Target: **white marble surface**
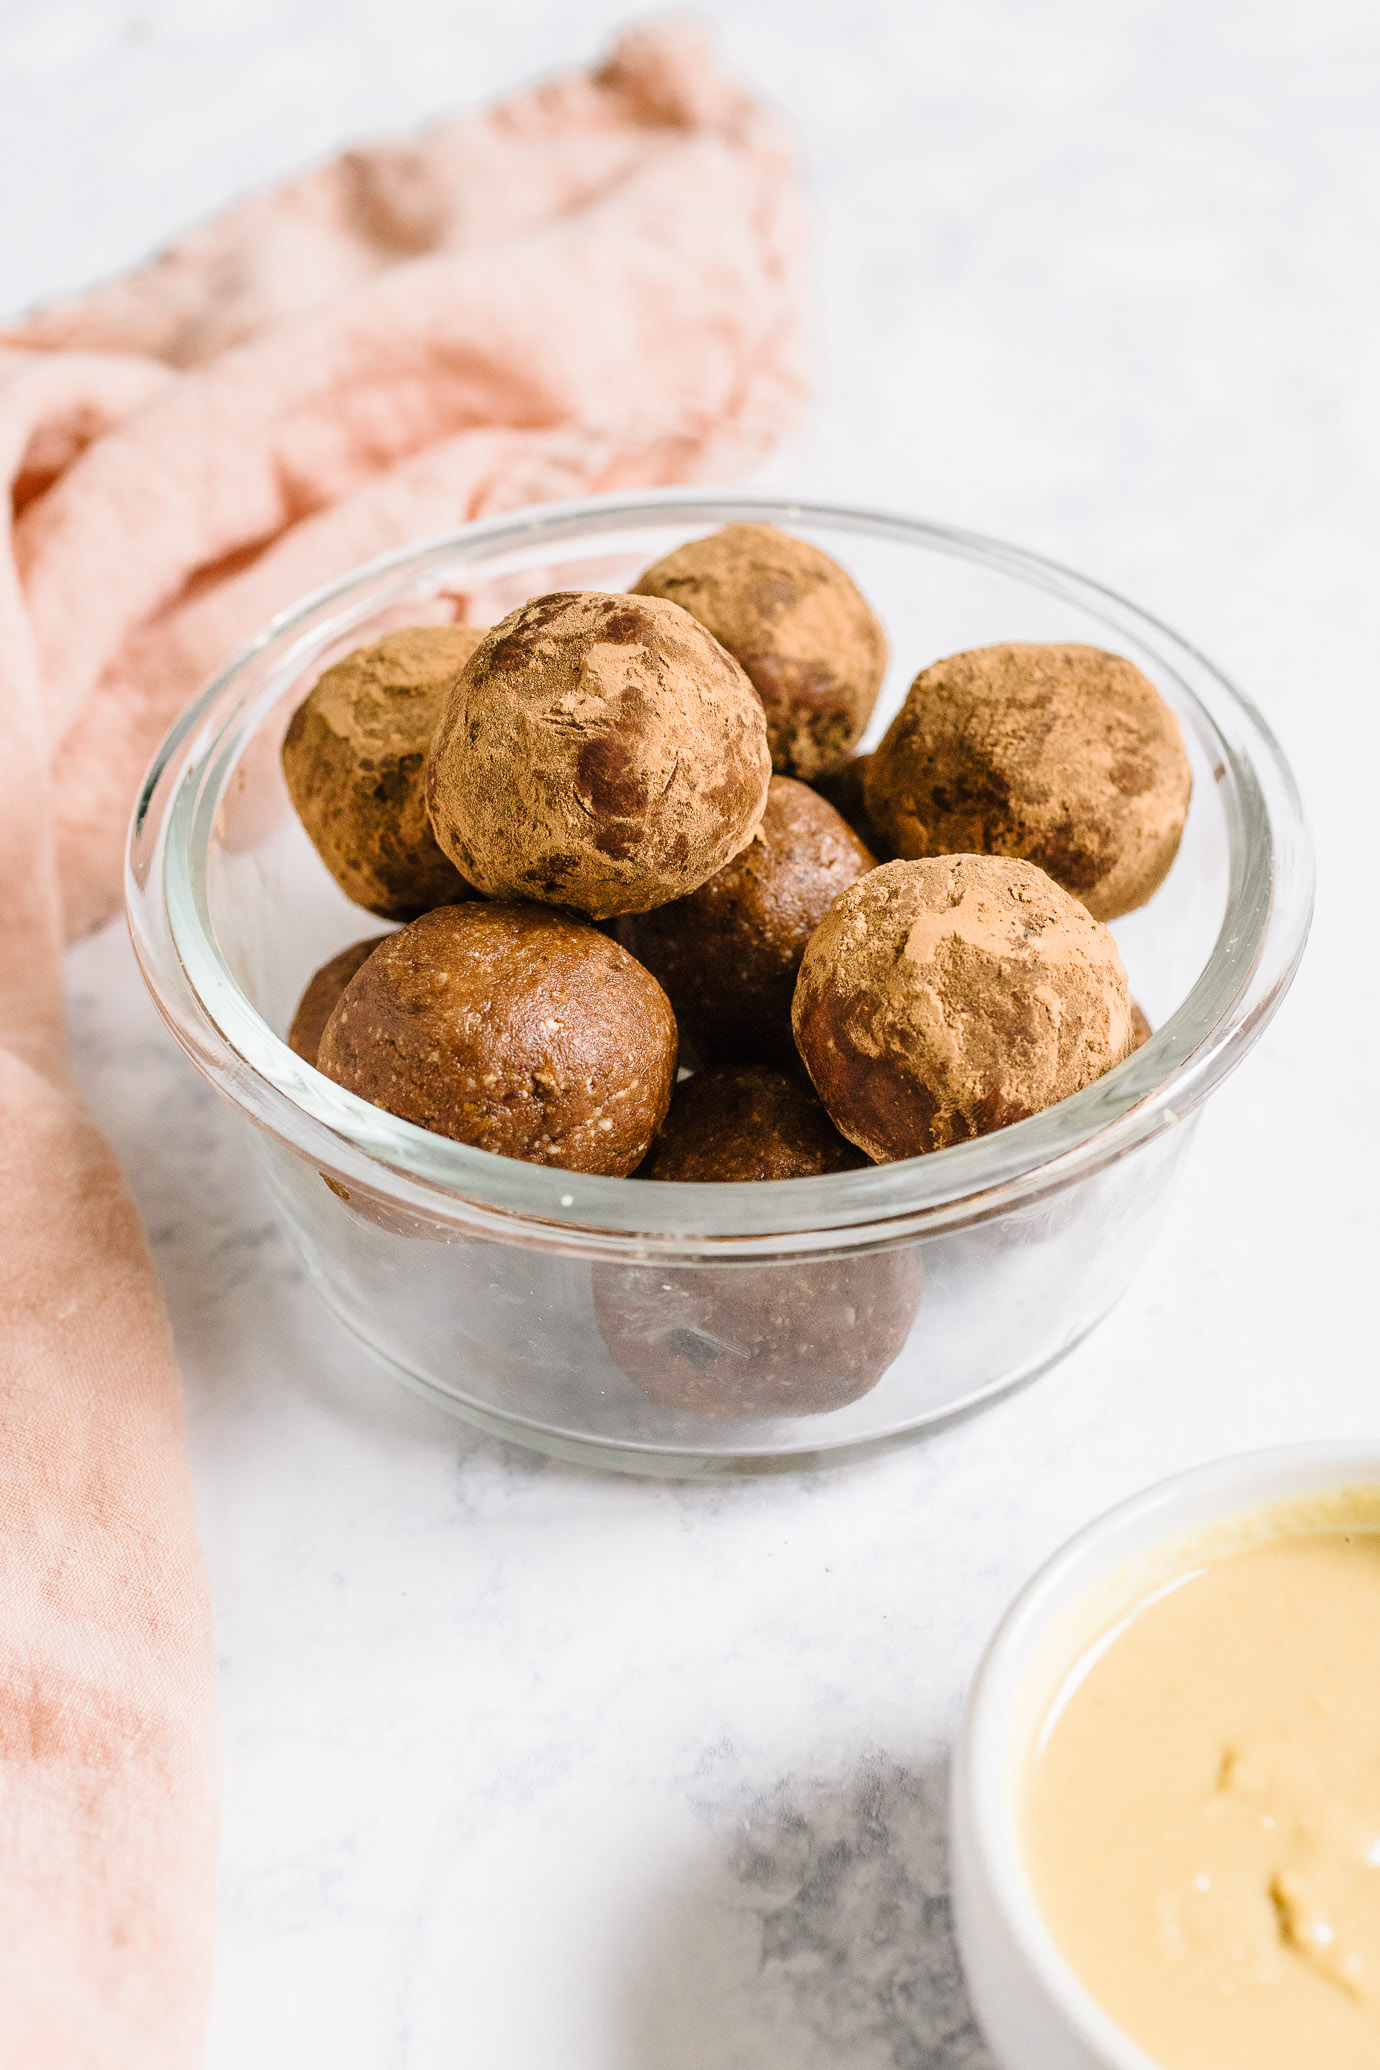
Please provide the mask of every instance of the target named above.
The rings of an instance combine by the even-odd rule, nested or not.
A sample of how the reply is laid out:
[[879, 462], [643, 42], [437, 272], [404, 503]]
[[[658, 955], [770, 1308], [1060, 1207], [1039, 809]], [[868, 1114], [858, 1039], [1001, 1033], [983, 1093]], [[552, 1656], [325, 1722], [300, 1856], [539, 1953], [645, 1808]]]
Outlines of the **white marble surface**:
[[[449, 2070], [974, 2070], [986, 2060], [967, 2013], [948, 1935], [943, 1826], [945, 1752], [970, 1667], [1004, 1602], [1041, 1556], [1096, 1510], [1169, 1469], [1248, 1443], [1380, 1426], [1374, 1345], [1377, 965], [1373, 820], [1379, 734], [1374, 592], [1380, 423], [1375, 255], [1380, 246], [1380, 16], [1371, 0], [1263, 7], [1258, 0], [988, 0], [922, 9], [902, 0], [720, 0], [730, 49], [800, 120], [821, 210], [826, 384], [813, 425], [766, 479], [902, 507], [1012, 536], [1101, 575], [1190, 634], [1257, 696], [1296, 759], [1320, 835], [1320, 921], [1287, 1011], [1210, 1112], [1168, 1231], [1121, 1310], [1042, 1385], [926, 1445], [862, 1469], [713, 1488], [602, 1479], [478, 1439], [402, 1395], [320, 1311], [266, 1213], [233, 1122], [162, 1036], [114, 931], [71, 957], [73, 1018], [84, 1081], [138, 1188], [177, 1329], [223, 1665], [227, 1781], [223, 1932], [211, 2070]], [[359, 130], [399, 124], [594, 47], [619, 13], [603, 0], [233, 0], [9, 0], [0, 12], [6, 307], [127, 262], [179, 221]]]

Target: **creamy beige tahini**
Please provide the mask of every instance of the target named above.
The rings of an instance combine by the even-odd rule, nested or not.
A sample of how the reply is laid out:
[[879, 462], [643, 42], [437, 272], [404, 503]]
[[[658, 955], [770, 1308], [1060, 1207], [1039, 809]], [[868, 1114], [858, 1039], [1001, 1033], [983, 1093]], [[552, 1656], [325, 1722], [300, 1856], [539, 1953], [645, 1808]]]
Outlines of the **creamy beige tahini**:
[[1047, 1720], [1026, 1781], [1023, 1843], [1038, 1903], [1067, 1961], [1104, 2008], [1164, 2070], [1376, 2070], [1380, 2063], [1380, 1498], [1371, 1517], [1328, 1529], [1291, 1531], [1187, 1565], [1090, 1649]]

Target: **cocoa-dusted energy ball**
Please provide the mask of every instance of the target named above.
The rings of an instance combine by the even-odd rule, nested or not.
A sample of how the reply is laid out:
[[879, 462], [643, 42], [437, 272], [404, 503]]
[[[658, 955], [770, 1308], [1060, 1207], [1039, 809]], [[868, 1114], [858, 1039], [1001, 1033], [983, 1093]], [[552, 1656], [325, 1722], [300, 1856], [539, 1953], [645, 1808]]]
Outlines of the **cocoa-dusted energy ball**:
[[647, 570], [635, 585], [636, 593], [669, 598], [694, 615], [743, 666], [764, 702], [774, 770], [809, 780], [844, 761], [867, 725], [886, 669], [888, 650], [882, 626], [844, 569], [820, 549], [767, 525], [736, 524], [679, 548]]
[[448, 685], [483, 636], [481, 629], [448, 624], [403, 629], [351, 654], [325, 672], [294, 715], [283, 743], [282, 762], [292, 802], [327, 868], [353, 902], [387, 918], [410, 919], [436, 905], [471, 897], [473, 892], [436, 844], [426, 811], [424, 777], [426, 756]]
[[433, 743], [426, 783], [435, 837], [463, 875], [490, 896], [565, 905], [600, 919], [657, 906], [693, 890], [747, 845], [761, 818], [770, 768], [762, 706], [739, 666], [690, 615], [662, 599], [593, 592], [564, 592], [533, 599], [489, 632], [453, 684]]
[[1153, 1032], [1152, 1025], [1143, 1010], [1136, 1001], [1131, 1000], [1131, 1011], [1133, 1034], [1132, 1050], [1137, 1050], [1149, 1040]]
[[850, 1257], [703, 1267], [596, 1266], [593, 1277], [595, 1317], [614, 1363], [655, 1403], [702, 1416], [741, 1419], [823, 1414], [846, 1405], [870, 1391], [898, 1357], [919, 1309], [923, 1274], [918, 1245]]
[[640, 1163], [666, 1113], [677, 1066], [675, 1017], [661, 988], [620, 946], [583, 921], [539, 908], [471, 903], [436, 909], [385, 940], [348, 984], [321, 1037], [317, 1068], [362, 1098], [437, 1133], [513, 1158], [591, 1173], [626, 1175]]
[[790, 1017], [796, 974], [808, 940], [836, 897], [874, 865], [876, 859], [829, 804], [804, 783], [773, 776], [758, 834], [738, 856], [687, 897], [620, 923], [619, 939], [650, 969], [667, 991], [683, 1030], [705, 1057], [796, 1062]]
[[665, 1123], [637, 1177], [678, 1182], [752, 1182], [815, 1176], [866, 1167], [868, 1159], [837, 1132], [820, 1102], [798, 1077], [761, 1065], [711, 1067], [677, 1085]]
[[806, 950], [795, 996], [794, 1023], [799, 1050], [823, 1102], [839, 1129], [875, 1160], [905, 1158], [975, 1137], [1031, 1116], [1089, 1084], [1124, 1059], [1133, 1047], [1132, 1013], [1125, 973], [1112, 935], [1080, 903], [1031, 863], [1000, 857], [959, 855], [882, 865], [842, 895]]
[[866, 771], [865, 794], [869, 819], [898, 856], [912, 858], [954, 853], [1000, 854], [1031, 860], [1080, 900], [1097, 919], [1110, 920], [1144, 903], [1162, 883], [1176, 855], [1189, 804], [1192, 776], [1177, 721], [1152, 684], [1127, 659], [1091, 646], [1017, 643], [972, 650], [935, 663], [919, 674]]
[[303, 992], [287, 1035], [288, 1045], [309, 1064], [316, 1066], [321, 1036], [325, 1026], [349, 982], [384, 937], [377, 935], [355, 943], [340, 951], [317, 971]]

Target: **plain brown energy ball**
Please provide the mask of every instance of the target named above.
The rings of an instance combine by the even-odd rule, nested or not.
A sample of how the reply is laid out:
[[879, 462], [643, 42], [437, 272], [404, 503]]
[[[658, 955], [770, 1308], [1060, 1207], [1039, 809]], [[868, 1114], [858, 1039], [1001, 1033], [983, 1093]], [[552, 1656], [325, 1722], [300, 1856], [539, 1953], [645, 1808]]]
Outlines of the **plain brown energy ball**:
[[1125, 658], [1085, 645], [1007, 644], [960, 653], [921, 671], [871, 762], [864, 781], [867, 811], [881, 838], [902, 858], [981, 852], [1019, 857], [1039, 865], [1099, 919], [1110, 920], [1143, 904], [1164, 880], [1177, 852], [1190, 800], [1191, 772], [1177, 720], [1147, 678]]
[[429, 809], [438, 841], [464, 876], [490, 896], [565, 905], [600, 919], [657, 906], [693, 890], [750, 842], [762, 815], [771, 768], [761, 703], [735, 661], [685, 612], [661, 599], [592, 592], [564, 592], [533, 599], [489, 632], [453, 685], [433, 743], [427, 779]]
[[[316, 1067], [322, 1032], [350, 980], [386, 936], [375, 935], [344, 948], [317, 971], [303, 992], [287, 1036], [290, 1047], [307, 1062]], [[389, 1233], [423, 1241], [445, 1241], [448, 1233], [442, 1225], [354, 1186], [353, 1190], [323, 1173], [323, 1185], [356, 1216]]]
[[1110, 932], [1035, 865], [1016, 859], [965, 855], [885, 864], [862, 879], [834, 905], [806, 950], [794, 1000], [797, 1045], [822, 1100], [840, 1131], [879, 1162], [939, 1149], [1025, 1119], [1083, 1088], [1126, 1058], [1135, 1043], [1126, 975]]
[[666, 1120], [637, 1176], [663, 1182], [755, 1182], [821, 1175], [866, 1167], [868, 1159], [838, 1133], [819, 1100], [798, 1076], [760, 1065], [707, 1068], [676, 1087]]
[[853, 756], [838, 768], [815, 779], [813, 786], [839, 813], [879, 861], [897, 859], [868, 817], [864, 783], [873, 758], [871, 753]]
[[886, 670], [888, 651], [883, 627], [843, 568], [817, 547], [766, 525], [736, 524], [679, 548], [647, 570], [635, 586], [637, 594], [663, 596], [686, 608], [744, 666], [764, 704], [774, 770], [808, 780], [844, 762], [865, 728]]
[[347, 985], [384, 937], [376, 935], [355, 943], [340, 951], [317, 971], [303, 992], [287, 1035], [288, 1045], [304, 1060], [315, 1067], [323, 1031]]
[[385, 940], [351, 981], [322, 1033], [317, 1068], [357, 1095], [426, 1129], [508, 1157], [590, 1173], [626, 1175], [641, 1162], [667, 1111], [676, 1070], [677, 1036], [672, 1008], [655, 980], [614, 942], [583, 921], [539, 908], [473, 902], [434, 910]]
[[283, 769], [293, 804], [327, 868], [352, 901], [386, 918], [410, 919], [434, 906], [473, 896], [472, 890], [437, 846], [427, 814], [424, 787], [426, 756], [449, 683], [483, 636], [480, 629], [450, 624], [403, 629], [351, 654], [324, 673], [292, 718], [282, 748]]
[[916, 1318], [922, 1292], [921, 1254], [915, 1245], [855, 1256], [702, 1267], [595, 1266], [594, 1314], [605, 1345], [617, 1366], [655, 1404], [705, 1417], [750, 1419], [824, 1414], [869, 1393], [895, 1361]]
[[[897, 1358], [919, 1308], [922, 1271], [919, 1248], [912, 1246], [853, 1256], [715, 1266], [596, 1266], [593, 1277], [596, 1321], [611, 1357], [648, 1398], [665, 1407], [709, 1417], [755, 1418], [822, 1414], [846, 1405], [871, 1389]], [[765, 1067], [724, 1067], [705, 1071], [678, 1086], [666, 1123], [638, 1177], [666, 1181], [757, 1181], [818, 1176], [862, 1168], [868, 1161], [837, 1134], [821, 1106], [795, 1078]]]
[[875, 865], [875, 858], [836, 811], [812, 789], [790, 778], [772, 777], [758, 834], [739, 855], [689, 896], [620, 923], [619, 939], [655, 974], [669, 996], [684, 1032], [704, 1057], [797, 1062], [790, 1016], [796, 976], [807, 942], [837, 896]]

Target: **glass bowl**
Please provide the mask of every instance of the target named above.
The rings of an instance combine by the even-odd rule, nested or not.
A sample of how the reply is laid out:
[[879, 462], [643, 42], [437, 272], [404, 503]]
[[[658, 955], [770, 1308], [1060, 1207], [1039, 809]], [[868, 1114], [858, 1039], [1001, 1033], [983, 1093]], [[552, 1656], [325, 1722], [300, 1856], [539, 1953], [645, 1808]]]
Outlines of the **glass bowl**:
[[[376, 561], [277, 617], [214, 682], [170, 734], [149, 771], [131, 827], [127, 880], [131, 934], [148, 985], [175, 1038], [250, 1124], [275, 1207], [328, 1305], [399, 1378], [489, 1431], [559, 1454], [635, 1471], [695, 1475], [821, 1463], [924, 1431], [1037, 1375], [1076, 1345], [1119, 1297], [1146, 1252], [1203, 1102], [1270, 1020], [1298, 964], [1311, 914], [1311, 858], [1292, 776], [1260, 715], [1192, 648], [1131, 604], [1055, 564], [986, 538], [886, 514], [725, 493], [665, 492], [552, 505], [467, 527]], [[507, 1160], [418, 1129], [338, 1088], [291, 1052], [283, 1036], [307, 979], [332, 953], [386, 925], [350, 904], [321, 865], [289, 802], [278, 755], [288, 718], [324, 666], [396, 625], [459, 615], [486, 624], [532, 594], [563, 587], [618, 589], [682, 540], [735, 520], [772, 523], [817, 543], [849, 568], [887, 626], [893, 656], [868, 741], [880, 735], [920, 666], [953, 651], [1004, 640], [1093, 642], [1131, 657], [1176, 709], [1194, 768], [1194, 798], [1177, 862], [1154, 900], [1113, 927], [1152, 1037], [1098, 1083], [1028, 1121], [926, 1157], [824, 1178], [716, 1186], [591, 1177]]]

